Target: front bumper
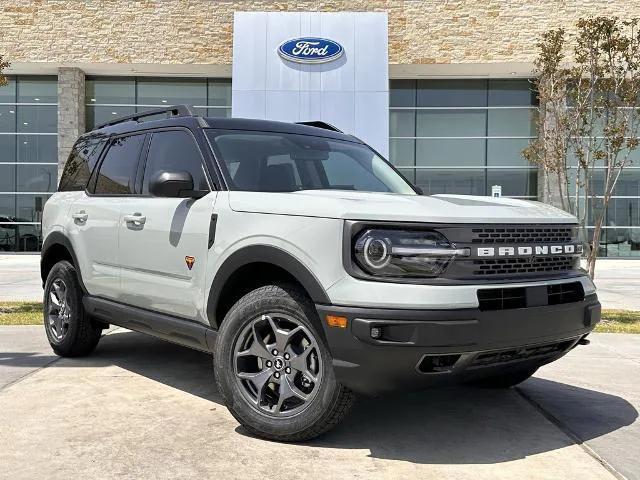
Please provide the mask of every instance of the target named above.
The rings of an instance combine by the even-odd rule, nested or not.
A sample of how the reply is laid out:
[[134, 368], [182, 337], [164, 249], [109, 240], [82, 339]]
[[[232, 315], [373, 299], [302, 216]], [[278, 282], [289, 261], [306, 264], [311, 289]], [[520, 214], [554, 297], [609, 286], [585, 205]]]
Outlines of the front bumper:
[[[417, 389], [429, 386], [463, 382], [520, 368], [535, 367], [554, 361], [564, 355], [592, 330], [600, 319], [600, 305], [595, 293], [585, 297], [583, 301], [558, 305], [487, 311], [471, 308], [450, 310], [387, 309], [316, 305], [333, 359], [334, 372], [339, 382], [357, 392], [367, 394], [377, 394], [404, 389]], [[327, 327], [326, 315], [344, 316], [348, 319], [348, 328]], [[373, 339], [370, 330], [375, 327], [380, 329], [381, 338]]]

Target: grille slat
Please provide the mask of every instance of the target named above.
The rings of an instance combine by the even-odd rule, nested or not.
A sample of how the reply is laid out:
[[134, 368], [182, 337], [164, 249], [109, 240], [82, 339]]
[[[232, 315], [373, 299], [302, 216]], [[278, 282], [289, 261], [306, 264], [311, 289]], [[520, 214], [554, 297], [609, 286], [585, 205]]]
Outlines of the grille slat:
[[507, 275], [521, 273], [530, 273], [559, 272], [572, 270], [576, 263], [575, 257], [550, 256], [552, 257], [537, 257], [532, 260], [529, 258], [509, 258], [473, 260], [473, 265], [478, 268], [472, 273], [477, 276], [492, 275]]
[[585, 296], [581, 282], [571, 282], [569, 283], [554, 284], [546, 286], [546, 304], [538, 299], [534, 299], [532, 305], [527, 296], [528, 289], [530, 295], [535, 298], [531, 289], [541, 287], [516, 287], [498, 288], [478, 289], [477, 294], [478, 302], [480, 311], [490, 311], [523, 308], [534, 306], [557, 305], [583, 301]]
[[478, 367], [483, 367], [505, 363], [530, 359], [533, 358], [561, 354], [567, 350], [577, 341], [573, 339], [559, 342], [515, 349], [507, 349], [483, 353], [477, 356], [471, 363], [469, 368]]
[[492, 243], [505, 243], [508, 239], [508, 243], [570, 243], [575, 236], [576, 230], [572, 227], [553, 227], [531, 228], [517, 228], [475, 228], [471, 230], [472, 236], [470, 240], [473, 243], [491, 244]]

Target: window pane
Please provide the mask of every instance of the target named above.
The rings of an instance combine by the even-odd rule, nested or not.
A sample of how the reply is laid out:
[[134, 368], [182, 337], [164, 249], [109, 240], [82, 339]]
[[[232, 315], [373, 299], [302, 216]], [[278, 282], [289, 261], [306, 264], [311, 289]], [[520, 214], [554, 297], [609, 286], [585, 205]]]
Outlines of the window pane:
[[74, 146], [72, 152], [65, 165], [59, 187], [59, 191], [80, 191], [85, 190], [90, 176], [107, 140], [93, 137], [80, 140]]
[[36, 103], [40, 102], [45, 103], [57, 103], [57, 77], [41, 77], [37, 78], [29, 77], [19, 77], [17, 84], [17, 102], [22, 103]]
[[[0, 224], [0, 251], [18, 252], [31, 251], [37, 251], [41, 248], [42, 240], [41, 225], [36, 225], [13, 223]], [[0, 216], [0, 222], [10, 220]]]
[[491, 187], [495, 185], [502, 185], [502, 196], [537, 196], [537, 170], [509, 170], [489, 169], [487, 172], [487, 191], [491, 191]]
[[489, 80], [489, 106], [526, 106], [537, 104], [535, 93], [533, 91], [533, 85], [528, 79], [508, 80], [499, 79], [495, 80]]
[[133, 135], [135, 136], [121, 137], [116, 139], [110, 143], [110, 147], [101, 165], [95, 189], [95, 193], [100, 194], [117, 194], [121, 195], [132, 194], [134, 191], [133, 184], [139, 156], [145, 137], [144, 135]]
[[208, 105], [219, 106], [231, 106], [231, 81], [227, 79], [208, 79]]
[[43, 133], [57, 133], [57, 106], [16, 106], [17, 118], [17, 132]]
[[34, 222], [40, 222], [42, 218], [42, 213], [44, 205], [51, 195], [17, 195], [17, 217], [19, 221]]
[[485, 174], [484, 170], [429, 170], [416, 170], [416, 182], [418, 186], [422, 188], [425, 194], [440, 194], [444, 193], [451, 194], [478, 195], [485, 195]]
[[612, 198], [609, 203], [607, 211], [607, 226], [640, 226], [640, 198], [634, 198], [630, 199], [626, 198]]
[[453, 166], [474, 166], [483, 167], [485, 164], [485, 139], [418, 139], [416, 147], [416, 165], [421, 166], [440, 166], [444, 167]]
[[145, 168], [142, 194], [149, 195], [149, 180], [158, 172], [162, 170], [173, 171], [187, 171], [192, 175], [194, 183], [194, 189], [201, 190], [210, 190], [203, 169], [201, 156], [194, 139], [189, 132], [181, 131], [167, 131], [153, 134]]
[[97, 103], [108, 104], [135, 104], [135, 80], [131, 78], [117, 78], [101, 77], [99, 78], [87, 78], [85, 86], [86, 100], [87, 104]]
[[231, 108], [209, 108], [205, 110], [208, 117], [217, 118], [231, 118]]
[[136, 113], [136, 107], [113, 106], [109, 107], [99, 106], [91, 106], [87, 105], [86, 110], [86, 123], [87, 131], [91, 130], [96, 126], [115, 119], [119, 117], [131, 114]]
[[489, 139], [487, 143], [487, 165], [492, 166], [533, 166], [522, 155], [521, 151], [529, 145], [530, 140], [524, 139]]
[[389, 93], [390, 107], [412, 107], [416, 105], [416, 80], [392, 80], [390, 83], [390, 91]]
[[21, 135], [16, 137], [17, 149], [17, 162], [44, 162], [57, 163], [58, 159], [57, 150], [57, 135]]
[[17, 165], [17, 191], [22, 192], [52, 192], [56, 191], [57, 183], [57, 164], [49, 165]]
[[488, 136], [528, 136], [532, 137], [536, 136], [536, 126], [535, 122], [536, 110], [532, 109], [516, 108], [518, 109], [492, 109], [488, 111]]
[[421, 137], [484, 137], [486, 134], [486, 110], [419, 110], [417, 113], [417, 121], [416, 136]]
[[139, 78], [137, 86], [137, 104], [167, 106], [178, 104], [195, 105], [206, 105], [207, 83], [204, 79], [191, 80], [183, 79], [145, 79]]
[[640, 169], [624, 169], [619, 178], [613, 195], [620, 196], [636, 196], [640, 197]]
[[8, 81], [8, 84], [4, 86], [0, 86], [0, 103], [10, 103], [16, 101], [16, 84], [15, 77], [6, 77]]
[[0, 162], [12, 162], [16, 161], [16, 145], [17, 137], [13, 135], [0, 135]]
[[467, 80], [446, 79], [448, 80], [417, 80], [417, 106], [472, 107], [470, 106], [479, 107], [487, 106], [487, 84], [486, 80]]
[[16, 211], [16, 196], [12, 194], [0, 193], [0, 222], [13, 221]]
[[16, 107], [13, 105], [0, 105], [0, 132], [16, 132]]
[[0, 192], [16, 192], [16, 180], [15, 182], [16, 169], [15, 165], [0, 165]]
[[390, 139], [390, 162], [397, 166], [415, 166], [415, 144], [416, 140], [412, 139]]
[[416, 136], [416, 114], [415, 110], [390, 110], [390, 136], [395, 137], [411, 137]]

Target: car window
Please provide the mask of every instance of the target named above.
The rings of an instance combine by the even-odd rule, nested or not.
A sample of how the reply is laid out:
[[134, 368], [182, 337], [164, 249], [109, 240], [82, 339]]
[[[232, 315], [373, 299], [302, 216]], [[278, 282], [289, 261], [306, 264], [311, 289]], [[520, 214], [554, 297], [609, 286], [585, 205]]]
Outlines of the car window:
[[288, 192], [313, 189], [354, 190], [376, 192], [389, 192], [414, 195], [416, 191], [395, 169], [367, 146], [356, 142], [304, 135], [273, 132], [248, 132], [225, 130], [207, 130], [207, 134], [219, 158], [223, 161], [228, 179], [229, 188], [233, 190], [272, 192]]
[[201, 155], [194, 138], [189, 132], [181, 130], [175, 131], [163, 131], [153, 133], [144, 173], [142, 191], [145, 195], [149, 193], [149, 180], [159, 171], [187, 171], [193, 176], [195, 190], [210, 190], [203, 168]]
[[110, 142], [109, 148], [100, 166], [97, 178], [95, 190], [95, 194], [107, 194], [128, 195], [134, 193], [134, 183], [140, 152], [144, 143], [145, 135], [134, 135], [132, 136], [118, 137]]
[[93, 136], [79, 139], [74, 146], [70, 155], [65, 165], [63, 173], [59, 183], [58, 191], [80, 191], [85, 190], [87, 183], [99, 157], [107, 141], [106, 138]]

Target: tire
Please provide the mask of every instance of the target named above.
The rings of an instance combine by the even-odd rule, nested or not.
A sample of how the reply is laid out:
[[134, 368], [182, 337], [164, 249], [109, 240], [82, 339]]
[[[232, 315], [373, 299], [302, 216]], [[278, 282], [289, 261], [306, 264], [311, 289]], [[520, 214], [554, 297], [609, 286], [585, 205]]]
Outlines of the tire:
[[471, 384], [480, 388], [503, 389], [510, 388], [519, 384], [530, 378], [537, 370], [537, 368], [529, 368], [514, 371], [510, 371], [500, 375], [496, 375], [473, 381]]
[[[314, 306], [304, 292], [292, 285], [278, 284], [260, 287], [240, 298], [227, 314], [220, 329], [214, 354], [214, 367], [217, 386], [230, 412], [243, 427], [255, 436], [276, 441], [291, 442], [308, 440], [329, 431], [344, 418], [354, 402], [355, 394], [337, 382], [333, 370], [330, 354], [320, 333], [321, 326]], [[274, 355], [274, 347], [285, 345], [285, 337], [288, 345]]]
[[46, 280], [44, 289], [43, 312], [45, 329], [48, 340], [54, 352], [58, 355], [64, 357], [78, 357], [90, 354], [96, 347], [101, 335], [101, 327], [92, 321], [85, 312], [82, 302], [83, 292], [80, 286], [76, 270], [72, 264], [67, 261], [60, 261], [53, 266]]

